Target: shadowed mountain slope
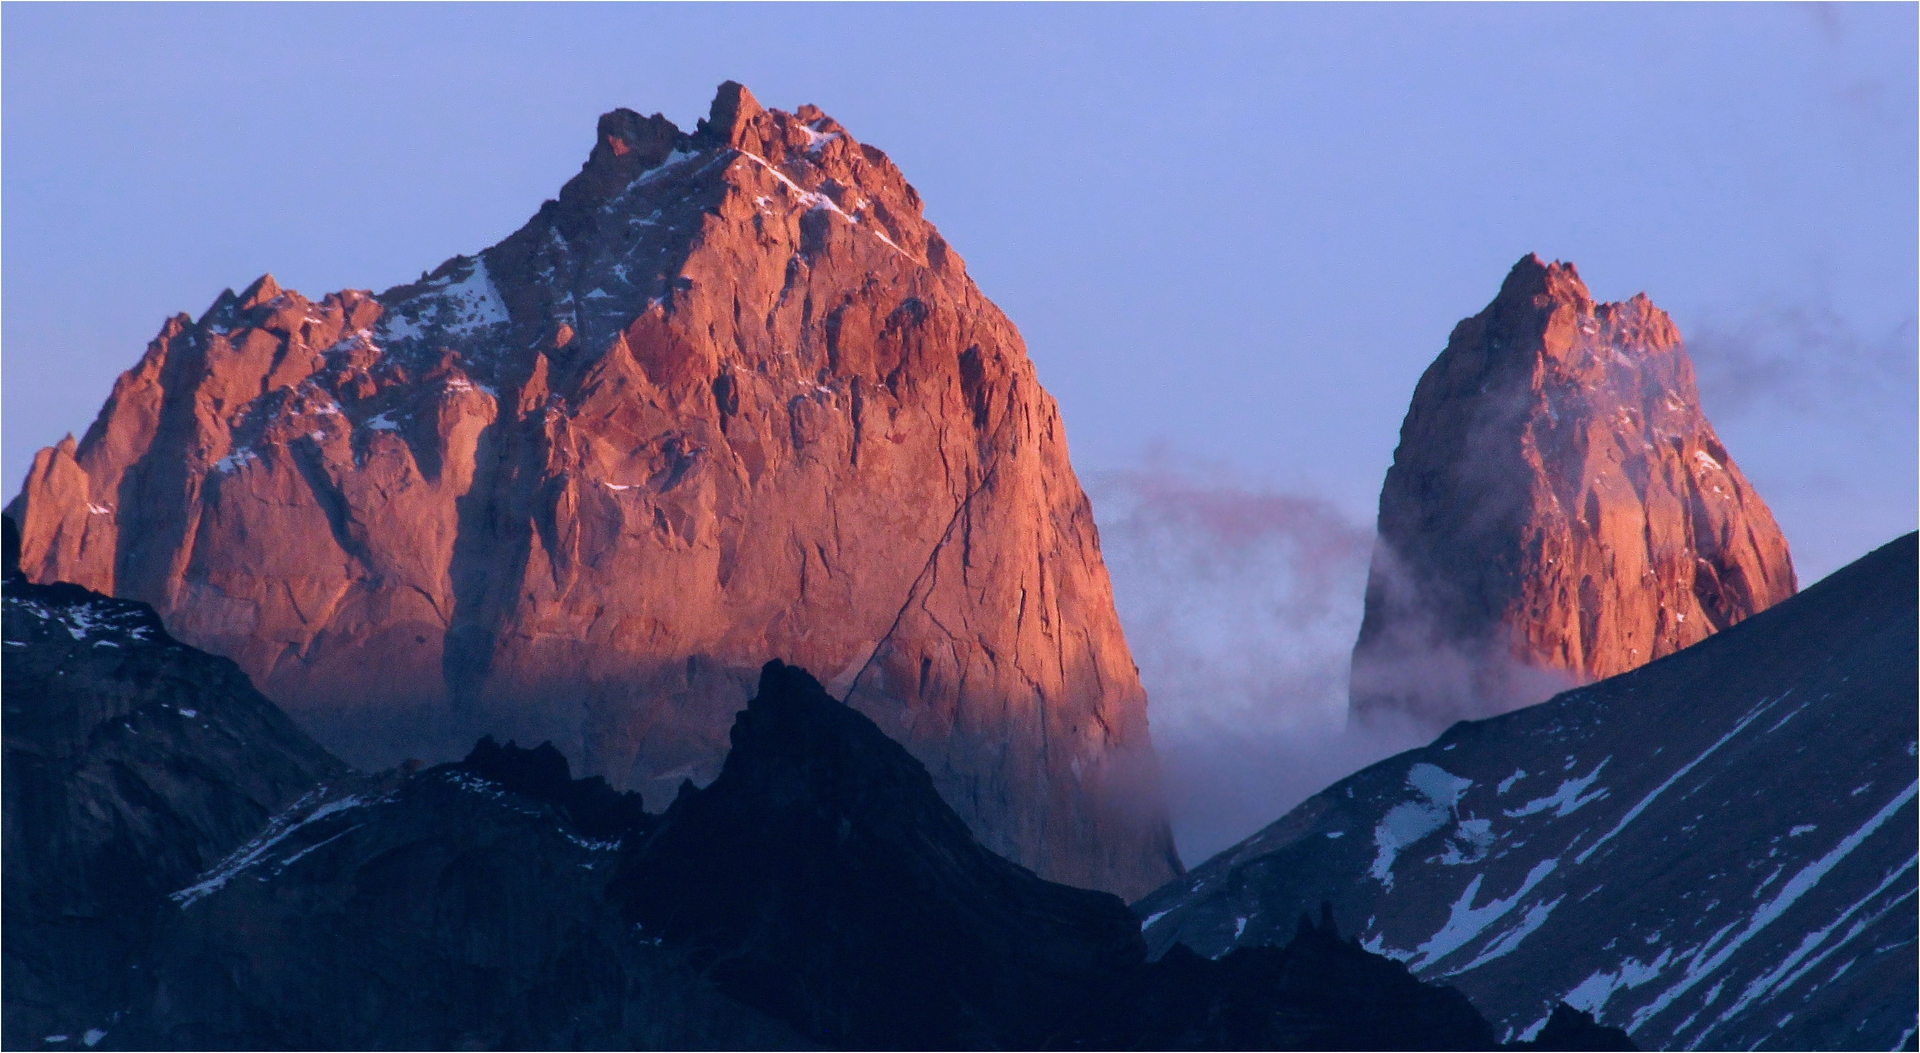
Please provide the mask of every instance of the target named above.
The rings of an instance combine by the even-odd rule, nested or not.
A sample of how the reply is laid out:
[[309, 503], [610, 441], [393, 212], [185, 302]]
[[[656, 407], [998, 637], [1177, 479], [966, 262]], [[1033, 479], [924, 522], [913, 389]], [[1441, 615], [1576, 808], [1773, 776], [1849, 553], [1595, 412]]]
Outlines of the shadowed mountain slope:
[[3, 938], [4, 1046], [47, 1049], [46, 1035], [69, 1035], [75, 1043], [93, 1031], [111, 1029], [119, 1013], [143, 997], [151, 977], [143, 971], [170, 894], [253, 835], [273, 814], [346, 770], [257, 692], [232, 662], [184, 646], [170, 638], [151, 608], [67, 584], [35, 585], [17, 573], [18, 534], [6, 518], [4, 598], [0, 602], [0, 695], [4, 696], [4, 802]]
[[1916, 1027], [1916, 778], [1916, 537], [1908, 534], [1782, 603], [1653, 664], [1500, 717], [1456, 724], [1429, 746], [1395, 756], [1335, 784], [1272, 825], [1134, 906], [1157, 953], [1182, 943], [1206, 955], [1279, 942], [1302, 911], [1329, 901], [1340, 925], [1362, 934], [1365, 946], [1405, 961], [1418, 978], [1456, 985], [1508, 1036], [1530, 1036], [1559, 999], [1628, 1031], [1640, 1048], [1897, 1048]]

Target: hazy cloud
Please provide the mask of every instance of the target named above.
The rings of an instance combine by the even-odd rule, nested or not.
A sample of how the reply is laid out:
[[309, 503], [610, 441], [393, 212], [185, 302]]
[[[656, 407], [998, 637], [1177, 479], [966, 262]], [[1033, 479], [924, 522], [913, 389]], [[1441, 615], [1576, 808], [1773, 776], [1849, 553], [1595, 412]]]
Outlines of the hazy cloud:
[[1247, 485], [1205, 466], [1160, 453], [1136, 470], [1091, 474], [1087, 480], [1127, 637], [1150, 697], [1150, 716], [1182, 857], [1192, 866], [1279, 818], [1305, 798], [1364, 765], [1424, 741], [1420, 730], [1396, 728], [1349, 732], [1346, 727], [1347, 668], [1359, 626], [1373, 533], [1319, 498]]
[[1801, 305], [1771, 309], [1730, 324], [1699, 326], [1688, 342], [1703, 399], [1711, 413], [1788, 412], [1807, 415], [1842, 416], [1896, 397], [1910, 403], [1916, 380], [1916, 321], [1912, 315], [1888, 332], [1865, 335], [1829, 307]]

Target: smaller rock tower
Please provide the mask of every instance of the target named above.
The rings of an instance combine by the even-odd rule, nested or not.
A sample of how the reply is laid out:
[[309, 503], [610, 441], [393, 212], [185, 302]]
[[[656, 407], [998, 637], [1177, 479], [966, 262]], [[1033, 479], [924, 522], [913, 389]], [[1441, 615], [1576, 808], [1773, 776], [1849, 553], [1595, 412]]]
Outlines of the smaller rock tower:
[[1416, 389], [1381, 496], [1376, 544], [1352, 669], [1350, 721], [1373, 724], [1399, 720], [1432, 727], [1541, 701], [1556, 689], [1619, 674], [1690, 645], [1794, 594], [1796, 585], [1787, 544], [1766, 506], [1729, 456], [1699, 406], [1693, 370], [1676, 325], [1642, 294], [1624, 303], [1595, 304], [1574, 266], [1528, 256], [1515, 265], [1489, 307], [1460, 323]]

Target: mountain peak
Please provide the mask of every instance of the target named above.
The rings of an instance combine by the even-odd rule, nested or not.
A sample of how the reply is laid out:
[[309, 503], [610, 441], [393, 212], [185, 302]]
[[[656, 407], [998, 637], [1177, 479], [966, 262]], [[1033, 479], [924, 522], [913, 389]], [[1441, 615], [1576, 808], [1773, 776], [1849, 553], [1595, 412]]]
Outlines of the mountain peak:
[[1380, 500], [1379, 536], [1353, 668], [1352, 707], [1357, 716], [1396, 711], [1428, 722], [1479, 716], [1538, 701], [1559, 687], [1621, 673], [1693, 643], [1795, 593], [1785, 538], [1704, 417], [1678, 328], [1643, 294], [1623, 303], [1595, 304], [1572, 265], [1529, 255], [1513, 266], [1492, 304], [1460, 324], [1417, 386]]
[[[582, 169], [508, 238], [374, 296], [298, 297], [265, 278], [193, 325], [165, 328], [76, 450], [43, 453], [17, 506], [24, 573], [152, 600], [182, 638], [232, 657], [293, 713], [369, 768], [411, 757], [451, 760], [483, 734], [559, 744], [584, 773], [663, 799], [717, 775], [736, 703], [769, 650], [791, 656], [916, 753], [982, 844], [1054, 878], [1139, 896], [1179, 871], [1164, 818], [1137, 803], [1157, 779], [1140, 688], [1052, 399], [1039, 385], [1016, 328], [972, 284], [897, 166], [814, 107], [771, 111], [729, 81], [694, 135], [630, 108], [607, 111]], [[1073, 634], [1021, 604], [1043, 594], [1079, 612]], [[131, 478], [183, 481], [122, 504]], [[993, 656], [1046, 655], [1040, 675]]]
[[1591, 307], [1594, 300], [1573, 263], [1558, 261], [1548, 263], [1535, 253], [1529, 253], [1514, 265], [1505, 279], [1493, 307], [1511, 305], [1537, 308], [1569, 303]]
[[745, 86], [729, 79], [720, 85], [711, 104], [709, 116], [699, 123], [696, 134], [718, 145], [731, 146], [759, 153], [748, 145], [743, 134], [765, 110]]
[[239, 310], [249, 310], [263, 305], [282, 295], [283, 290], [271, 273], [264, 273], [246, 288], [239, 296], [237, 306]]

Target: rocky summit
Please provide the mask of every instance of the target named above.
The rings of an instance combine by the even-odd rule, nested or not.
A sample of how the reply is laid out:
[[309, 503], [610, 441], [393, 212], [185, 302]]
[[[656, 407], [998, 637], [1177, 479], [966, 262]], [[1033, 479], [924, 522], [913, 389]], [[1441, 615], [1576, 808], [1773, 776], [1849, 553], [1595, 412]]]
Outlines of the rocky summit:
[[1514, 267], [1489, 307], [1459, 324], [1416, 388], [1379, 502], [1378, 535], [1352, 667], [1350, 713], [1357, 722], [1405, 721], [1436, 730], [1455, 719], [1488, 715], [1542, 700], [1560, 688], [1616, 675], [1689, 646], [1793, 595], [1797, 586], [1786, 542], [1767, 508], [1734, 462], [1702, 412], [1691, 365], [1674, 322], [1641, 294], [1623, 303], [1595, 303], [1572, 264], [1544, 262], [1531, 254]]
[[22, 523], [24, 572], [151, 603], [177, 638], [228, 657], [333, 751], [364, 767], [456, 756], [481, 733], [555, 742], [588, 772], [656, 798], [718, 774], [732, 714], [770, 652], [806, 665], [927, 765], [936, 787], [986, 845], [1050, 878], [1136, 897], [1177, 874], [1140, 683], [1117, 618], [1089, 504], [1070, 466], [1062, 423], [1011, 322], [979, 292], [893, 161], [815, 108], [764, 110], [743, 86], [726, 83], [693, 133], [625, 109], [603, 115], [583, 170], [505, 241], [378, 295], [350, 289], [313, 301], [264, 277], [195, 318], [174, 317], [122, 377], [86, 436], [41, 451], [11, 511]]
[[1920, 544], [1909, 533], [1777, 606], [1660, 661], [1515, 712], [1454, 726], [1431, 745], [1383, 761], [1333, 785], [1256, 835], [1134, 906], [1156, 953], [1184, 944], [1206, 956], [1286, 941], [1299, 914], [1321, 903], [1369, 948], [1403, 961], [1419, 979], [1458, 986], [1507, 1038], [1547, 1042], [1558, 1000], [1624, 1031], [1640, 1049], [1912, 1049], [1920, 974], [1916, 967], [1916, 719]]

